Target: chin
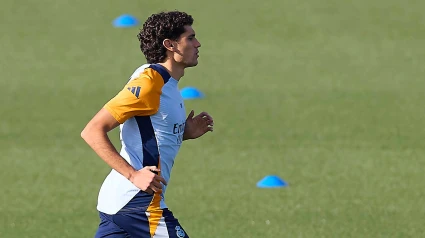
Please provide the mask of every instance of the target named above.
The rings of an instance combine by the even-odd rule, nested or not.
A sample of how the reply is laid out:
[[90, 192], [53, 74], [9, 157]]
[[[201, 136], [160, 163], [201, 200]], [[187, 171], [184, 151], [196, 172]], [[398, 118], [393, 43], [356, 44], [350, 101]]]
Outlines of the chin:
[[198, 65], [198, 61], [194, 62], [192, 62], [188, 64], [186, 64], [186, 68], [193, 67], [197, 66]]

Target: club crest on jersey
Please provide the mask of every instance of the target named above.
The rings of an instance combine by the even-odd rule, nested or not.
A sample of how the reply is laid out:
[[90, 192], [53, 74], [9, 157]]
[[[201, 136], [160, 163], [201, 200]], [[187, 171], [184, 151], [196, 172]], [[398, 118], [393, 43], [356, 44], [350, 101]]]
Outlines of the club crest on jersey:
[[176, 226], [175, 228], [177, 237], [179, 238], [183, 238], [185, 237], [185, 233], [183, 229], [179, 226]]

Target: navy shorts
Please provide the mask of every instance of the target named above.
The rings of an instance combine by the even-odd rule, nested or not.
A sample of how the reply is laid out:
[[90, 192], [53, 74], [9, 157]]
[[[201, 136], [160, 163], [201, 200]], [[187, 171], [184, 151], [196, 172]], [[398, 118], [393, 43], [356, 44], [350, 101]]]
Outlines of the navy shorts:
[[132, 201], [117, 213], [113, 215], [111, 215], [99, 212], [100, 222], [98, 229], [95, 235], [95, 238], [152, 238], [150, 237], [159, 238], [187, 238], [189, 237], [172, 213], [169, 209], [164, 209], [148, 212], [145, 207], [137, 207], [137, 202]]

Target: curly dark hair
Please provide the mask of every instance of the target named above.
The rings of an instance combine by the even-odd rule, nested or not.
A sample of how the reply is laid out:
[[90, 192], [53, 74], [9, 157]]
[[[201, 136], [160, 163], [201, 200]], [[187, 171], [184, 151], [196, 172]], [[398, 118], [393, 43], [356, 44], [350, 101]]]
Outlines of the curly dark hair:
[[185, 32], [184, 26], [188, 25], [191, 26], [194, 20], [193, 20], [192, 16], [184, 12], [176, 11], [170, 11], [168, 12], [160, 12], [152, 15], [147, 19], [143, 25], [143, 27], [138, 34], [137, 37], [140, 42], [140, 48], [147, 60], [149, 64], [159, 63], [164, 61], [166, 57], [166, 49], [163, 45], [164, 39], [178, 40], [181, 34]]

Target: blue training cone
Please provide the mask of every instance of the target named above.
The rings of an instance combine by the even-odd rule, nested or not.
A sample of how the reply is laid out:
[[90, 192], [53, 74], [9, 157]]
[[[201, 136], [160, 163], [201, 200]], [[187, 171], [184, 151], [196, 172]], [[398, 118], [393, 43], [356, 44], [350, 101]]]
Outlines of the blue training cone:
[[273, 188], [286, 187], [288, 184], [283, 180], [277, 176], [275, 175], [269, 175], [265, 177], [257, 183], [257, 187], [262, 188]]
[[204, 94], [200, 91], [197, 89], [193, 87], [186, 87], [181, 90], [181, 95], [183, 98], [184, 99], [196, 99], [203, 98], [204, 96]]
[[133, 27], [139, 24], [139, 23], [138, 19], [133, 16], [127, 14], [117, 17], [113, 22], [113, 26], [119, 28], [124, 28]]

